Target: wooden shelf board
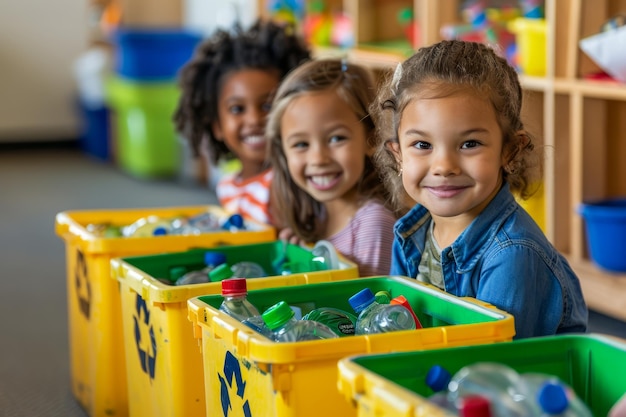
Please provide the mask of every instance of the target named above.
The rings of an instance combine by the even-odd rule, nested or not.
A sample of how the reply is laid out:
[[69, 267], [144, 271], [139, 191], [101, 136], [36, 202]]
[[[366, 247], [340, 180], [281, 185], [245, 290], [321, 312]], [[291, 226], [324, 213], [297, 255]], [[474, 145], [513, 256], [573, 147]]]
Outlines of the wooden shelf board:
[[596, 81], [591, 81], [579, 79], [568, 79], [558, 78], [554, 80], [555, 92], [569, 94], [576, 92], [581, 94], [585, 97], [614, 100], [626, 100], [626, 84], [616, 82]]
[[543, 77], [529, 76], [521, 74], [519, 76], [520, 82], [523, 88], [523, 89], [527, 90], [538, 91], [542, 92], [547, 90], [553, 83], [547, 78]]
[[620, 320], [626, 321], [626, 274], [613, 273], [602, 270], [591, 262], [587, 260], [576, 260], [568, 258], [568, 261], [580, 279], [582, 289], [588, 308]]

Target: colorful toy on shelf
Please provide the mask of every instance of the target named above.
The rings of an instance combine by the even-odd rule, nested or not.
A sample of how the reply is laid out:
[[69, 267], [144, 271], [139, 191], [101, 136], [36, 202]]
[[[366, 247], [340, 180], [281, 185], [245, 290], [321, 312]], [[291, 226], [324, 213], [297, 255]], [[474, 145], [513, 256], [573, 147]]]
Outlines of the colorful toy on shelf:
[[305, 14], [305, 0], [267, 0], [267, 10], [274, 21], [290, 23], [298, 26], [303, 19]]
[[326, 6], [324, 0], [315, 0], [310, 2], [303, 20], [303, 30], [305, 38], [310, 44], [318, 46], [327, 46], [331, 44], [332, 21], [329, 15], [326, 11]]
[[347, 14], [342, 11], [333, 14], [332, 20], [331, 39], [331, 44], [344, 48], [348, 48], [353, 47], [355, 43], [352, 19]]
[[521, 6], [522, 12], [523, 17], [527, 18], [538, 19], [544, 18], [544, 0], [520, 0], [519, 2]]
[[398, 13], [398, 21], [404, 31], [405, 37], [413, 47], [421, 43], [419, 37], [420, 33], [418, 24], [414, 16], [412, 8], [402, 8]]

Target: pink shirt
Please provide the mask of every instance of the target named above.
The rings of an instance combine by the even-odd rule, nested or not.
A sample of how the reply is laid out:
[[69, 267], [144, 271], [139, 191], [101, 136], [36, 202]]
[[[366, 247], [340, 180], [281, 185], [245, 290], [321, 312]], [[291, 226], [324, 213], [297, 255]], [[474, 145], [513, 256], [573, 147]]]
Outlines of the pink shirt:
[[342, 230], [328, 239], [341, 254], [358, 265], [360, 277], [375, 276], [386, 276], [390, 274], [392, 247], [394, 237], [393, 228], [396, 219], [391, 211], [377, 201], [371, 201], [360, 207], [348, 225]]

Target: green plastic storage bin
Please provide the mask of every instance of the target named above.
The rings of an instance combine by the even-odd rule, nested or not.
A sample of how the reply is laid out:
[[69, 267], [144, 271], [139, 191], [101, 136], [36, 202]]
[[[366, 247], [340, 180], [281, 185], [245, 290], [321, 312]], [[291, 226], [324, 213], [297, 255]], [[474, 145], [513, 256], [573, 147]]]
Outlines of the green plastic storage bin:
[[601, 335], [577, 334], [524, 339], [514, 342], [387, 354], [355, 356], [342, 359], [338, 364], [339, 374], [338, 384], [348, 403], [357, 408], [359, 416], [396, 417], [437, 417], [445, 415], [443, 410], [426, 400], [433, 392], [425, 383], [426, 374], [433, 365], [441, 365], [453, 374], [465, 366], [479, 362], [497, 362], [511, 367], [520, 373], [536, 372], [554, 375], [572, 387], [578, 396], [588, 405], [594, 416], [605, 417], [612, 406], [626, 391], [626, 344]]
[[423, 329], [368, 335], [351, 336], [334, 339], [288, 343], [275, 343], [219, 310], [222, 296], [209, 295], [191, 298], [188, 302], [190, 319], [194, 324], [194, 334], [202, 340], [207, 416], [230, 417], [270, 416], [279, 417], [356, 416], [356, 411], [343, 400], [337, 388], [337, 361], [353, 354], [378, 353], [510, 341], [514, 334], [514, 320], [512, 316], [472, 298], [459, 298], [409, 278], [396, 276], [367, 278], [248, 291], [248, 299], [262, 312], [281, 300], [301, 308], [304, 315], [316, 307], [334, 307], [350, 312], [349, 298], [367, 286], [375, 293], [382, 290], [388, 291], [392, 297], [404, 294], [422, 323]]
[[175, 177], [180, 170], [181, 147], [172, 118], [177, 105], [180, 92], [175, 82], [144, 82], [127, 80], [120, 77], [111, 77], [106, 84], [106, 92], [108, 105], [115, 113], [114, 133], [116, 152], [116, 160], [120, 168], [134, 176], [145, 178]]

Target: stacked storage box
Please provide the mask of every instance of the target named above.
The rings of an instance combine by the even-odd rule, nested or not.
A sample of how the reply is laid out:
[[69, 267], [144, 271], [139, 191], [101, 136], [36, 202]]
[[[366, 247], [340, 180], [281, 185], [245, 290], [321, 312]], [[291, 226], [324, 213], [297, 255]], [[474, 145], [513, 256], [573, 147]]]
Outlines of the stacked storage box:
[[[193, 332], [193, 328], [187, 317], [188, 313], [187, 302], [189, 298], [207, 294], [221, 294], [221, 282], [215, 282], [175, 286], [164, 284], [158, 279], [168, 277], [169, 272], [176, 268], [185, 267], [189, 270], [198, 270], [203, 266], [204, 248], [184, 252], [125, 258], [111, 260], [112, 276], [120, 285], [128, 383], [130, 417], [155, 416], [205, 416], [205, 379], [202, 361], [203, 357]], [[210, 250], [225, 255], [227, 266], [244, 261], [253, 262], [261, 266], [269, 277], [247, 279], [248, 291], [266, 288], [279, 288], [281, 292], [290, 286], [346, 280], [358, 277], [358, 270], [355, 264], [339, 256], [338, 268], [334, 269], [332, 263], [320, 271], [316, 253], [297, 245], [285, 245], [279, 241], [244, 245], [221, 246]], [[290, 274], [279, 276], [275, 260], [288, 259]]]
[[280, 300], [302, 308], [304, 313], [319, 307], [330, 307], [352, 312], [348, 299], [366, 287], [373, 292], [386, 291], [393, 297], [404, 295], [414, 310], [422, 325], [423, 329], [369, 335], [349, 336], [334, 339], [285, 343], [275, 343], [219, 310], [222, 296], [210, 295], [191, 298], [188, 302], [189, 318], [194, 324], [196, 337], [201, 339], [205, 382], [206, 416], [275, 416], [279, 417], [356, 416], [356, 410], [342, 398], [337, 388], [337, 360], [356, 354], [392, 352], [507, 341], [513, 340], [514, 330], [513, 317], [474, 299], [459, 298], [406, 277], [374, 277], [351, 280], [248, 291], [248, 300], [262, 312]]
[[120, 29], [115, 34], [113, 41], [115, 48], [115, 74], [106, 85], [108, 105], [115, 111], [114, 127], [117, 164], [131, 175], [144, 178], [155, 177], [173, 177], [180, 171], [181, 145], [176, 134], [172, 119], [180, 94], [176, 81], [178, 71], [192, 57], [194, 49], [201, 39], [201, 35], [180, 29]]
[[212, 206], [108, 210], [68, 211], [56, 215], [56, 234], [66, 242], [67, 288], [71, 381], [73, 394], [91, 417], [114, 415], [118, 417], [128, 416], [128, 401], [121, 307], [120, 289], [118, 283], [111, 279], [111, 258], [186, 250], [195, 247], [214, 247], [220, 245], [266, 242], [275, 239], [275, 229], [247, 222], [248, 230], [234, 232], [226, 231], [207, 233], [196, 235], [173, 235], [145, 237], [111, 237], [101, 236], [87, 228], [89, 224], [128, 225], [141, 218], [154, 215], [164, 218], [172, 218], [176, 216], [190, 216], [208, 211], [222, 217], [227, 216], [221, 208]]
[[626, 391], [626, 381], [622, 376], [626, 371], [626, 344], [600, 335], [578, 334], [531, 338], [508, 343], [504, 343], [386, 354], [355, 356], [339, 360], [339, 388], [347, 401], [359, 417], [373, 416], [382, 417], [442, 417], [446, 415], [443, 409], [428, 401], [433, 392], [426, 384], [426, 374], [433, 365], [440, 365], [453, 374], [465, 366], [481, 362], [494, 362], [508, 366], [519, 373], [537, 373], [555, 376], [573, 389], [575, 393], [588, 407], [594, 416], [607, 416], [610, 409]]

